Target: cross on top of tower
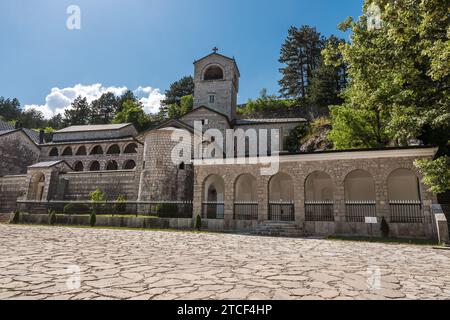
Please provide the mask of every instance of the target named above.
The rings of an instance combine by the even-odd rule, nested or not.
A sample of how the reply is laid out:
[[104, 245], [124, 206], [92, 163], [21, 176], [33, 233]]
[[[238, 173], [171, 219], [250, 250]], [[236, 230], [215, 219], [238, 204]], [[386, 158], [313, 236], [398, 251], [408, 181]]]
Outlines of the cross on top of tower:
[[216, 46], [211, 50], [215, 53], [217, 53], [218, 49], [219, 50]]

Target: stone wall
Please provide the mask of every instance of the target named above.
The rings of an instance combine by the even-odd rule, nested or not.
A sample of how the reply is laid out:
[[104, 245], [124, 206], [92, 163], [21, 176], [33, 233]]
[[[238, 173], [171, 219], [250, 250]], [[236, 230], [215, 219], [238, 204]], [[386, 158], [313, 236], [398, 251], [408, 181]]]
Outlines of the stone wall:
[[72, 172], [59, 175], [60, 184], [63, 179], [68, 181], [65, 192], [64, 200], [89, 200], [89, 193], [99, 188], [106, 193], [108, 200], [115, 200], [118, 195], [124, 195], [130, 201], [134, 201], [137, 199], [136, 186], [140, 181], [136, 178], [136, 172], [133, 170], [121, 171], [80, 172]]
[[23, 196], [25, 191], [26, 185], [27, 175], [19, 175], [17, 176], [6, 176], [0, 177], [0, 212], [7, 212], [14, 211], [16, 207], [16, 203], [17, 199]]
[[22, 130], [17, 131], [6, 134], [0, 136], [0, 176], [20, 174], [25, 174], [28, 166], [34, 163], [38, 160], [40, 152], [39, 147], [30, 140]]
[[[298, 227], [303, 229], [306, 235], [370, 235], [379, 236], [381, 219], [385, 217], [389, 224], [392, 237], [402, 237], [433, 238], [430, 207], [433, 197], [420, 182], [420, 194], [423, 205], [424, 223], [420, 224], [391, 223], [389, 219], [390, 213], [387, 183], [389, 175], [395, 170], [401, 168], [411, 169], [421, 181], [422, 177], [413, 164], [417, 158], [433, 158], [434, 149], [424, 149], [414, 150], [371, 151], [355, 152], [338, 152], [280, 157], [280, 172], [288, 174], [293, 180], [295, 215], [295, 223]], [[268, 221], [269, 183], [272, 176], [262, 175], [260, 169], [267, 165], [257, 164], [210, 164], [206, 161], [195, 161], [194, 188], [194, 214], [198, 214], [202, 211], [201, 204], [204, 200], [204, 182], [212, 174], [216, 174], [222, 177], [225, 185], [225, 209], [224, 230], [232, 228], [235, 185], [237, 178], [244, 173], [252, 174], [257, 180], [257, 195], [259, 207], [259, 223]], [[355, 169], [361, 169], [370, 173], [374, 179], [376, 195], [376, 211], [379, 223], [371, 227], [363, 223], [346, 223], [346, 212], [344, 182], [347, 175]], [[308, 176], [315, 171], [325, 172], [331, 177], [334, 190], [334, 222], [305, 222], [305, 183]]]

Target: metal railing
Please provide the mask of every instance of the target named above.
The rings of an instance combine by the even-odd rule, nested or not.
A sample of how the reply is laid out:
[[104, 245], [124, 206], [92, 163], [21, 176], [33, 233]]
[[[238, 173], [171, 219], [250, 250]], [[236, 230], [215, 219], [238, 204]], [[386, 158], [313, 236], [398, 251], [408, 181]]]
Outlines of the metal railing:
[[233, 219], [238, 220], [258, 220], [258, 203], [256, 202], [235, 202], [234, 205], [234, 212]]
[[269, 217], [268, 215], [269, 220], [274, 221], [295, 221], [295, 207], [293, 202], [269, 202]]
[[400, 200], [396, 201], [389, 201], [390, 211], [390, 221], [393, 223], [424, 223], [424, 215], [422, 209], [422, 205], [421, 201], [415, 200]]
[[47, 213], [52, 211], [58, 214], [75, 215], [82, 215], [91, 214], [94, 210], [97, 215], [126, 216], [152, 216], [162, 218], [192, 218], [193, 214], [193, 205], [192, 201], [165, 201], [147, 202], [127, 201], [123, 202], [111, 201], [96, 202], [88, 201], [27, 201], [19, 200], [17, 203], [17, 210], [31, 214], [40, 214]]
[[210, 219], [224, 219], [224, 203], [222, 202], [203, 202], [202, 205], [202, 214], [203, 218]]
[[327, 222], [334, 222], [334, 205], [333, 201], [306, 201], [305, 204], [305, 220], [307, 221], [322, 222], [320, 221]]
[[345, 206], [346, 204], [346, 214], [345, 214], [347, 222], [365, 222], [367, 217], [377, 217], [376, 208], [376, 201], [346, 201]]

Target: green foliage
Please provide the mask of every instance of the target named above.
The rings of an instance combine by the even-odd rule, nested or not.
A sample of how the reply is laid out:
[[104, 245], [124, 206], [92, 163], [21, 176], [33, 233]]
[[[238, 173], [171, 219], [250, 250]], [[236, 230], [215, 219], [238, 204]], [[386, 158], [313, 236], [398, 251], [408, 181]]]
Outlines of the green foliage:
[[113, 123], [117, 124], [124, 123], [132, 123], [138, 131], [142, 131], [150, 127], [150, 117], [144, 112], [142, 103], [132, 100], [128, 100], [124, 102], [121, 111], [117, 113], [115, 119], [114, 117]]
[[89, 193], [90, 200], [93, 202], [92, 205], [92, 213], [95, 217], [95, 215], [103, 206], [103, 204], [106, 200], [106, 196], [100, 188], [98, 188], [94, 191]]
[[196, 217], [195, 224], [195, 228], [199, 231], [201, 230], [202, 226], [202, 220], [201, 215], [197, 215]]
[[438, 194], [445, 193], [446, 191], [450, 191], [450, 156], [442, 156], [433, 161], [425, 159], [417, 160], [415, 162], [415, 166], [419, 168], [424, 175], [423, 183], [427, 186], [429, 191]]
[[114, 212], [119, 213], [124, 213], [126, 210], [126, 197], [123, 195], [119, 195], [116, 200], [113, 209], [114, 207]]
[[245, 106], [237, 109], [237, 114], [244, 116], [252, 116], [269, 114], [274, 113], [281, 110], [287, 113], [289, 109], [297, 108], [297, 102], [294, 100], [286, 100], [280, 99], [275, 95], [267, 95], [266, 90], [262, 89], [260, 97], [255, 100], [249, 99]]
[[[418, 138], [427, 144], [434, 144], [442, 146], [449, 140], [450, 130], [450, 105], [449, 101], [450, 91], [450, 69], [447, 58], [450, 54], [448, 27], [450, 23], [447, 0], [432, 0], [426, 1], [416, 0], [406, 1], [366, 0], [364, 6], [365, 13], [371, 2], [381, 8], [382, 30], [368, 30], [366, 16], [361, 17], [358, 21], [348, 20], [341, 24], [341, 30], [352, 29], [352, 42], [339, 46], [340, 59], [334, 50], [325, 51], [327, 64], [347, 63], [350, 81], [344, 95], [345, 101], [342, 113], [335, 110], [332, 138], [338, 148], [349, 145], [359, 147], [383, 145], [390, 141], [404, 146], [410, 138]], [[347, 129], [345, 123], [349, 125], [356, 121], [354, 130]]]
[[390, 229], [388, 224], [384, 217], [382, 217], [382, 219], [380, 227], [381, 232], [383, 237], [385, 238], [389, 237]]
[[64, 121], [66, 125], [85, 125], [89, 124], [91, 116], [91, 111], [90, 106], [86, 98], [79, 96], [72, 102], [70, 109], [65, 110], [64, 115], [65, 118]]
[[177, 104], [172, 104], [167, 107], [167, 115], [169, 119], [179, 118], [180, 117], [193, 109], [193, 95], [188, 95], [181, 98], [179, 103]]
[[14, 210], [13, 216], [10, 223], [14, 224], [18, 224], [20, 221], [20, 211], [16, 210], [15, 212]]
[[5, 121], [17, 120], [20, 118], [22, 111], [20, 107], [20, 103], [18, 99], [14, 98], [15, 99], [4, 99], [6, 98], [0, 96], [0, 115], [3, 119]]
[[302, 123], [302, 124], [293, 129], [290, 133], [286, 140], [286, 149], [290, 152], [294, 153], [295, 152], [299, 152], [302, 144], [301, 145], [301, 140], [307, 136], [310, 132], [311, 129], [309, 123]]
[[85, 213], [89, 213], [91, 210], [87, 205], [79, 203], [69, 203], [64, 206], [63, 211], [64, 214]]
[[114, 118], [114, 115], [121, 109], [121, 105], [120, 98], [115, 96], [113, 92], [108, 92], [103, 94], [96, 100], [92, 101], [91, 106], [91, 124], [107, 124], [111, 123]]
[[[194, 94], [194, 82], [192, 76], [186, 76], [175, 82], [170, 85], [170, 89], [165, 91], [165, 100], [161, 101], [161, 109], [160, 113], [162, 118], [172, 118], [177, 117], [184, 113], [183, 111], [177, 109], [189, 109], [189, 101], [182, 102], [183, 98]], [[184, 104], [184, 106], [181, 105]]]
[[56, 212], [54, 211], [50, 211], [49, 214], [49, 225], [53, 225], [51, 226], [55, 225], [56, 221]]
[[331, 108], [332, 130], [329, 135], [329, 138], [333, 141], [334, 146], [338, 149], [373, 148], [385, 146], [389, 141], [389, 137], [386, 131], [386, 122], [388, 121], [384, 115], [378, 112], [369, 109], [361, 108], [355, 108], [345, 105], [343, 106], [335, 106]]
[[92, 211], [90, 215], [90, 225], [91, 227], [95, 227], [96, 223], [96, 212], [94, 211]]

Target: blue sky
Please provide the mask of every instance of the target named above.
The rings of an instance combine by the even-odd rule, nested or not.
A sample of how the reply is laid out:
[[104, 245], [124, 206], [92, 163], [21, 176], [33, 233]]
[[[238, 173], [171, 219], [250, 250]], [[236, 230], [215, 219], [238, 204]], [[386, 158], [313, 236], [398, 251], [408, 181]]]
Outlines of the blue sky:
[[[325, 35], [335, 34], [342, 37], [348, 37], [337, 30], [336, 25], [349, 16], [360, 17], [363, 0], [226, 0], [69, 0], [0, 0], [0, 7], [0, 96], [17, 97], [23, 105], [32, 105], [49, 115], [63, 110], [76, 94], [84, 94], [92, 99], [102, 92], [111, 91], [119, 93], [127, 88], [134, 90], [143, 100], [147, 111], [156, 111], [157, 101], [173, 81], [193, 73], [193, 61], [211, 52], [212, 47], [217, 46], [222, 54], [236, 57], [241, 72], [239, 102], [243, 103], [249, 98], [256, 98], [262, 88], [267, 88], [270, 93], [277, 93], [280, 76], [278, 58], [281, 45], [291, 25], [298, 26], [305, 24], [314, 26]], [[69, 16], [66, 12], [69, 5], [78, 5], [81, 10], [81, 30], [67, 30], [66, 23]]]

